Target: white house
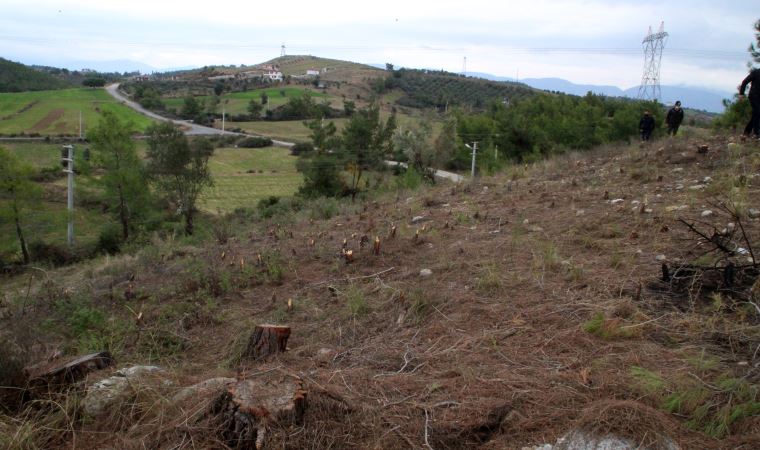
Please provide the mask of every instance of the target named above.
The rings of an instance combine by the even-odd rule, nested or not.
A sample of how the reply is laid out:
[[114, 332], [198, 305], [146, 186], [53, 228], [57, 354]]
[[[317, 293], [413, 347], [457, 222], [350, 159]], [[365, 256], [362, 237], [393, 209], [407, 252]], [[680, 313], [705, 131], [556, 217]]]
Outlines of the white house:
[[317, 69], [312, 69], [314, 68], [306, 70], [306, 75], [309, 76], [316, 76], [320, 74], [320, 71]]
[[282, 72], [273, 70], [269, 70], [265, 72], [263, 76], [268, 79], [272, 81], [282, 81], [283, 77]]

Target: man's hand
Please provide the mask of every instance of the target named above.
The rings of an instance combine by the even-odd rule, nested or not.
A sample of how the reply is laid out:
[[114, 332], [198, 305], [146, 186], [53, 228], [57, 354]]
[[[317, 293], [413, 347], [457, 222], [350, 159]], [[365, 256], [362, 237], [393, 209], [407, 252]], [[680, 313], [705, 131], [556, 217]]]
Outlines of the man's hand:
[[741, 101], [743, 101], [745, 99], [745, 95], [741, 94], [738, 95], [738, 100]]

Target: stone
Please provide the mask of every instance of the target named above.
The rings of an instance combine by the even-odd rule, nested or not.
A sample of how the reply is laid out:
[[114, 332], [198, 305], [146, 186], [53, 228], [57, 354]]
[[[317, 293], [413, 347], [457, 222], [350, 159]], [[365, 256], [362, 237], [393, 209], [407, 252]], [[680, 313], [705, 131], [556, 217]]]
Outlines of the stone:
[[684, 169], [680, 167], [679, 167], [672, 169], [672, 172], [676, 173], [683, 172]]
[[121, 401], [127, 400], [131, 394], [132, 381], [137, 380], [146, 375], [161, 373], [165, 371], [158, 366], [132, 366], [132, 367], [120, 369], [115, 375], [101, 380], [88, 387], [87, 392], [81, 403], [86, 414], [92, 417], [99, 416], [108, 410], [113, 405]]
[[423, 268], [425, 269], [421, 269], [419, 275], [424, 278], [429, 277], [433, 274], [432, 270], [431, 269]]
[[532, 232], [537, 233], [542, 232], [545, 230], [541, 227], [536, 225], [532, 225], [534, 226], [529, 227], [529, 231]]
[[416, 224], [424, 221], [426, 217], [422, 216], [414, 216], [411, 221], [412, 224]]
[[667, 260], [667, 258], [664, 254], [660, 254], [655, 257], [655, 261], [662, 262]]
[[222, 377], [211, 378], [180, 390], [172, 398], [172, 402], [181, 402], [194, 397], [196, 398], [210, 394], [214, 396], [219, 393], [228, 385], [237, 382], [236, 378]]
[[580, 209], [576, 211], [576, 217], [583, 216], [585, 214], [585, 210], [581, 209]]
[[714, 180], [711, 177], [707, 176], [703, 178], [702, 182], [706, 184], [711, 182]]
[[701, 213], [701, 217], [703, 218], [707, 218], [713, 216], [713, 211], [709, 210], [705, 210]]
[[760, 218], [760, 210], [753, 208], [749, 208], [747, 212], [748, 217], [752, 219], [755, 219]]
[[625, 200], [621, 198], [617, 198], [610, 201], [610, 203], [614, 205], [620, 203], [621, 203]]
[[690, 190], [694, 190], [694, 191], [698, 190], [702, 190], [706, 188], [706, 185], [702, 184], [696, 184], [698, 185], [693, 185], [689, 187]]

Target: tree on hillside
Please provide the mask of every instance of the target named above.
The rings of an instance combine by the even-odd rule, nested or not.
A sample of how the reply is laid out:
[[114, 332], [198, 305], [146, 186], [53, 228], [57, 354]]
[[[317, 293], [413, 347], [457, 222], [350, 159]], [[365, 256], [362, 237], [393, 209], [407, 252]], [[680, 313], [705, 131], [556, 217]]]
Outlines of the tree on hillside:
[[303, 154], [296, 163], [298, 171], [303, 174], [303, 182], [299, 190], [299, 194], [305, 197], [330, 196], [335, 196], [341, 193], [344, 188], [340, 177], [341, 159], [341, 153], [333, 151], [340, 146], [340, 138], [335, 134], [337, 130], [333, 122], [324, 123], [323, 119], [315, 119], [304, 124], [311, 130], [311, 139], [314, 151]]
[[444, 123], [442, 129], [434, 143], [434, 150], [433, 165], [436, 167], [445, 167], [454, 156], [457, 149], [457, 135], [456, 137], [457, 124], [455, 116], [450, 116]]
[[201, 115], [203, 111], [204, 105], [200, 102], [193, 96], [188, 96], [184, 98], [184, 100], [180, 115], [182, 118], [192, 120], [197, 120]]
[[208, 164], [209, 159], [213, 153], [213, 145], [204, 138], [194, 140], [190, 143], [181, 130], [172, 124], [164, 122], [159, 124], [153, 124], [147, 131], [148, 136], [147, 165], [149, 175], [158, 190], [177, 206], [178, 212], [185, 218], [185, 230], [188, 235], [193, 234], [197, 200], [203, 189], [213, 184]]
[[118, 219], [122, 229], [122, 238], [126, 241], [129, 237], [130, 231], [134, 229], [134, 221], [144, 209], [149, 196], [149, 192], [146, 185], [146, 177], [132, 137], [134, 132], [133, 125], [122, 121], [112, 111], [104, 111], [98, 123], [88, 134], [88, 140], [92, 143], [93, 163], [104, 170], [103, 176], [99, 180], [104, 187], [106, 200]]
[[251, 99], [248, 104], [247, 109], [248, 113], [252, 116], [253, 119], [257, 119], [260, 118], [261, 112], [263, 108], [262, 104], [259, 102], [257, 102], [253, 99]]
[[386, 123], [381, 120], [378, 105], [374, 103], [367, 108], [357, 111], [351, 118], [342, 132], [342, 138], [345, 155], [351, 177], [351, 182], [349, 189], [353, 200], [358, 193], [364, 172], [371, 169], [380, 167], [387, 152], [392, 146], [391, 137], [395, 129], [395, 119], [392, 115]]
[[30, 257], [22, 227], [22, 219], [24, 215], [24, 210], [39, 199], [41, 191], [39, 187], [30, 180], [32, 169], [20, 161], [8, 151], [0, 147], [0, 191], [0, 197], [7, 200], [0, 209], [0, 221], [12, 222], [15, 226], [17, 236], [21, 250], [24, 264], [30, 263]]
[[750, 44], [749, 51], [751, 55], [754, 62], [760, 64], [760, 18], [754, 23], [754, 29], [756, 30], [755, 37], [756, 42]]
[[433, 164], [434, 153], [430, 140], [432, 128], [429, 122], [424, 121], [419, 124], [397, 129], [394, 133], [392, 138], [394, 147], [398, 152], [402, 152], [410, 167], [422, 174], [426, 173], [427, 169]]
[[92, 78], [88, 78], [82, 81], [82, 85], [89, 87], [101, 87], [105, 86], [106, 82], [106, 80], [102, 78], [98, 77], [94, 77]]
[[260, 95], [260, 102], [262, 105], [266, 105], [268, 102], [268, 96], [266, 92], [264, 91], [262, 91]]

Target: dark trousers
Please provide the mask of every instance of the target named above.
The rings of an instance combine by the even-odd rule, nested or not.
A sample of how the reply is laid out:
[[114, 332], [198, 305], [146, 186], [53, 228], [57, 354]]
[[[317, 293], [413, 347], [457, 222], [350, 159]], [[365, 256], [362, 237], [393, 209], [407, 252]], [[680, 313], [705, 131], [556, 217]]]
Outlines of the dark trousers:
[[641, 130], [641, 135], [642, 141], [649, 141], [653, 130]]
[[675, 136], [680, 126], [680, 124], [676, 124], [670, 125], [669, 123], [667, 131], [668, 135], [672, 135]]
[[755, 137], [760, 137], [760, 96], [754, 96], [749, 98], [750, 103], [752, 108], [752, 115], [750, 121], [745, 128], [744, 133], [745, 135], [749, 135], [753, 132]]

